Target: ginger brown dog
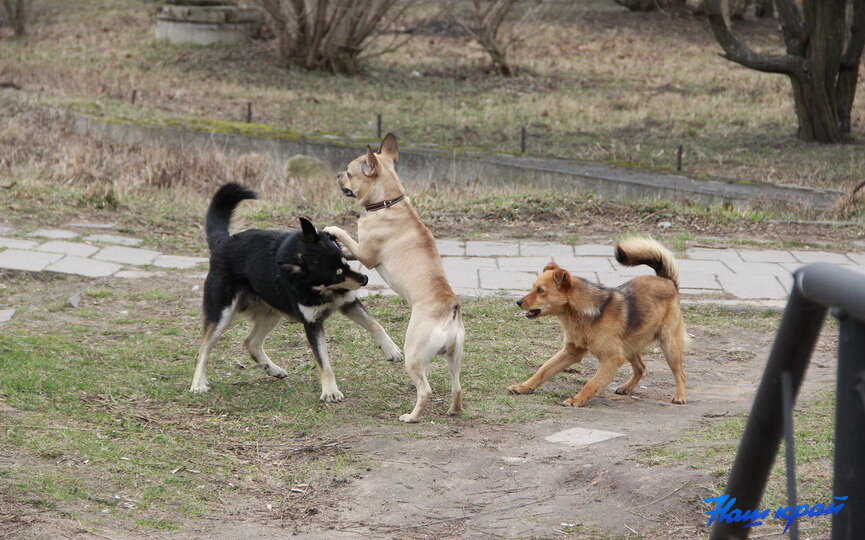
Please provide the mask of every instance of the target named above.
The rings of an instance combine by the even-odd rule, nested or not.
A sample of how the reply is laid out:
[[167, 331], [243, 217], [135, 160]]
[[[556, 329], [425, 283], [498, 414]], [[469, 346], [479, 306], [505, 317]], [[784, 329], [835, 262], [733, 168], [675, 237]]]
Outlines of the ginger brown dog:
[[633, 237], [620, 241], [615, 250], [617, 262], [627, 266], [648, 265], [656, 271], [657, 276], [640, 276], [614, 288], [606, 288], [575, 277], [555, 264], [548, 264], [535, 282], [532, 291], [517, 302], [530, 320], [542, 316], [558, 316], [564, 335], [564, 347], [523, 383], [508, 387], [512, 394], [529, 394], [548, 379], [581, 360], [587, 352], [597, 356], [600, 368], [579, 393], [563, 402], [567, 406], [583, 406], [613, 380], [618, 370], [627, 361], [634, 368], [631, 378], [616, 390], [616, 394], [631, 394], [646, 371], [640, 353], [651, 343], [658, 342], [675, 377], [676, 389], [672, 402], [678, 404], [686, 403], [685, 376], [682, 365], [682, 358], [687, 339], [679, 304], [677, 267], [672, 253], [659, 243], [649, 238]]
[[378, 151], [374, 153], [371, 149], [351, 162], [345, 170], [337, 175], [338, 185], [346, 196], [356, 198], [368, 211], [358, 219], [358, 242], [354, 241], [346, 232], [337, 227], [326, 227], [324, 231], [330, 234], [347, 249], [348, 253], [368, 268], [375, 269], [394, 291], [409, 302], [411, 315], [405, 339], [404, 350], [407, 371], [417, 390], [417, 399], [412, 412], [399, 416], [402, 422], [417, 422], [430, 399], [431, 389], [426, 376], [426, 363], [436, 355], [445, 355], [450, 370], [452, 399], [448, 414], [457, 414], [462, 408], [461, 388], [459, 379], [465, 332], [461, 315], [461, 303], [449, 285], [433, 236], [421, 221], [407, 196], [395, 169], [399, 156], [396, 136], [389, 132], [383, 140]]

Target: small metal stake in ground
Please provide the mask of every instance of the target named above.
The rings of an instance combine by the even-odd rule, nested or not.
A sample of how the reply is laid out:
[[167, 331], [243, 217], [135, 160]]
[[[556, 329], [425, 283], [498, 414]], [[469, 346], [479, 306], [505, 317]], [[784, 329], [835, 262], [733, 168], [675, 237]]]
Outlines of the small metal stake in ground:
[[678, 171], [682, 171], [683, 146], [684, 145], [679, 145], [677, 151], [676, 170]]
[[524, 125], [521, 129], [520, 136], [520, 154], [524, 154], [526, 150], [526, 145], [527, 131], [525, 126]]
[[252, 102], [248, 102], [247, 104], [246, 113], [246, 123], [251, 123], [252, 121]]
[[132, 91], [131, 100], [131, 104], [135, 104], [137, 97], [137, 93], [138, 93], [137, 89], [135, 89]]
[[377, 138], [381, 140], [382, 134], [382, 117], [381, 113], [376, 113]]

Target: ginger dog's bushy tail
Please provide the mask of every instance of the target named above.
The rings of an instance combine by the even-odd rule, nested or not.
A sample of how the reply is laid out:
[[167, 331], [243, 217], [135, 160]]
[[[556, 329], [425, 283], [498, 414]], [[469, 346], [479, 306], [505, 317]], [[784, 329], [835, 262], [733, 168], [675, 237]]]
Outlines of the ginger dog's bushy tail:
[[209, 249], [213, 250], [218, 244], [229, 238], [229, 225], [235, 207], [243, 200], [258, 198], [256, 193], [237, 183], [232, 182], [221, 186], [215, 194], [206, 213], [205, 226], [206, 236]]
[[635, 236], [623, 239], [617, 244], [615, 254], [616, 259], [621, 265], [630, 266], [647, 265], [653, 269], [658, 276], [672, 280], [678, 289], [679, 282], [678, 268], [673, 255], [668, 249], [650, 237]]

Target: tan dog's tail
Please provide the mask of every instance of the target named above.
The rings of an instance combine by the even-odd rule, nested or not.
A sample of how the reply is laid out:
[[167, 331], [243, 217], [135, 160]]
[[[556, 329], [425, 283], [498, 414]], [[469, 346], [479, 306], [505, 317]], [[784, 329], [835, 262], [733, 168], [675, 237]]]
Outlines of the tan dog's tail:
[[658, 276], [672, 280], [678, 289], [679, 278], [678, 269], [673, 254], [660, 243], [649, 237], [634, 236], [623, 239], [617, 244], [615, 253], [616, 259], [621, 265], [630, 266], [647, 265], [653, 269]]

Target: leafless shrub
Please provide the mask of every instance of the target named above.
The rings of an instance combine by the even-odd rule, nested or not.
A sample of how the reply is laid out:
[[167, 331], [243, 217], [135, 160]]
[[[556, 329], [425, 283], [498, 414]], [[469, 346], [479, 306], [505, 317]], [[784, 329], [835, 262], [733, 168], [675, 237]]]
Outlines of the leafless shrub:
[[30, 0], [2, 0], [0, 13], [2, 20], [9, 24], [12, 28], [16, 38], [23, 38], [26, 34], [26, 24], [28, 16], [30, 12]]
[[256, 0], [257, 4], [262, 8], [277, 39], [279, 56], [283, 61], [302, 66], [308, 69], [321, 69], [344, 74], [354, 73], [363, 58], [395, 50], [407, 40], [394, 37], [389, 44], [382, 46], [376, 42], [386, 29], [392, 27], [395, 21], [411, 3], [407, 1], [398, 8], [396, 0]]

